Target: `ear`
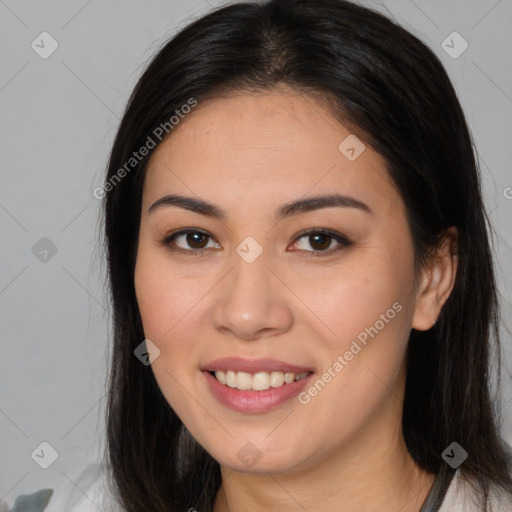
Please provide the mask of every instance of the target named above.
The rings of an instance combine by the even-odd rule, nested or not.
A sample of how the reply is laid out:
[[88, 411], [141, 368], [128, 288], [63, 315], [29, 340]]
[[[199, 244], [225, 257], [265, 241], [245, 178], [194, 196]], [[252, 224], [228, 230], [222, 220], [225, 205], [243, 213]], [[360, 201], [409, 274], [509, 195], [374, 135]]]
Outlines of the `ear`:
[[416, 293], [416, 301], [412, 323], [412, 328], [418, 330], [425, 331], [429, 329], [435, 324], [443, 306], [450, 294], [454, 285], [458, 262], [458, 233], [456, 228], [453, 226], [447, 229], [439, 247], [430, 258], [428, 263], [421, 273], [420, 284]]

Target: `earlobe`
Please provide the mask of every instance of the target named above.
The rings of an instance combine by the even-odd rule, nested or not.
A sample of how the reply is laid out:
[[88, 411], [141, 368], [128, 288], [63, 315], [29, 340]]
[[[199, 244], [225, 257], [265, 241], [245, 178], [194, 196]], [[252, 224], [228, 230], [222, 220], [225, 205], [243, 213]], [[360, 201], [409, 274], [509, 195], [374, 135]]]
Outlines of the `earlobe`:
[[458, 263], [458, 246], [457, 241], [458, 235], [455, 227], [450, 227], [447, 231], [438, 249], [430, 259], [429, 264], [423, 270], [421, 284], [418, 288], [416, 295], [416, 303], [412, 323], [412, 328], [419, 330], [426, 331], [433, 327], [439, 316], [442, 308], [449, 296], [454, 286]]

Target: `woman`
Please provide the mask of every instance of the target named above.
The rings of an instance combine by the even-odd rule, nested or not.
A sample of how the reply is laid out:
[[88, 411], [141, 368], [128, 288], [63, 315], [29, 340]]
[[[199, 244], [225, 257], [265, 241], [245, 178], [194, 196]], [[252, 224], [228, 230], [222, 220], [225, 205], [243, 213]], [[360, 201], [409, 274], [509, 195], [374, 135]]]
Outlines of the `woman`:
[[132, 94], [114, 144], [103, 189], [106, 243], [114, 316], [114, 338], [108, 410], [108, 465], [111, 484], [122, 510], [183, 511], [306, 510], [395, 511], [512, 510], [509, 448], [500, 437], [488, 382], [493, 330], [497, 342], [499, 321], [487, 222], [470, 135], [456, 94], [438, 58], [415, 37], [380, 14], [343, 0], [273, 0], [261, 3], [240, 3], [221, 8], [188, 25], [165, 45], [148, 66]]

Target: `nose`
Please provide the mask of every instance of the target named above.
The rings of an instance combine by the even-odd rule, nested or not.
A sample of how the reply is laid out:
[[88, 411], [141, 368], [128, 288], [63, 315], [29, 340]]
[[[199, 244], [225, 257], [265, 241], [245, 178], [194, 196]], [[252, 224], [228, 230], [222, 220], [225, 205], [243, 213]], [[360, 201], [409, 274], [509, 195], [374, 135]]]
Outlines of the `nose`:
[[213, 323], [215, 328], [225, 334], [244, 340], [257, 340], [263, 338], [276, 336], [290, 329], [293, 322], [293, 316], [290, 302], [290, 292], [281, 280], [277, 278], [266, 257], [262, 255], [250, 264], [235, 254], [232, 269], [219, 285], [215, 300], [213, 316]]

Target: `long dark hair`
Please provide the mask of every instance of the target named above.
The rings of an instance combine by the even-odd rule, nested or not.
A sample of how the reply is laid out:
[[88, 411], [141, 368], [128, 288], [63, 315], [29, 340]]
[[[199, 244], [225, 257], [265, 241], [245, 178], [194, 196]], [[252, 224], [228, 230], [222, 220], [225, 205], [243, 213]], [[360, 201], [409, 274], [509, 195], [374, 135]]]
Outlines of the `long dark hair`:
[[443, 66], [433, 52], [410, 33], [376, 11], [342, 0], [272, 0], [259, 3], [239, 3], [219, 8], [185, 27], [164, 45], [148, 65], [131, 95], [112, 149], [104, 189], [104, 228], [113, 316], [113, 338], [107, 410], [107, 465], [111, 468], [110, 483], [126, 511], [211, 511], [221, 480], [219, 464], [196, 442], [162, 395], [151, 370], [134, 356], [134, 349], [145, 339], [134, 288], [134, 273], [145, 171], [153, 150], [133, 161], [133, 154], [151, 140], [159, 142], [155, 129], [164, 125], [172, 137], [171, 117], [185, 105], [231, 91], [266, 91], [283, 83], [306, 95], [315, 95], [328, 101], [333, 115], [385, 158], [390, 179], [403, 198], [419, 268], [449, 226], [457, 227], [459, 260], [454, 287], [434, 328], [427, 331], [411, 331], [407, 354], [407, 376], [403, 416], [403, 432], [408, 449], [416, 463], [428, 472], [445, 474], [451, 470], [440, 455], [455, 440], [469, 453], [460, 474], [486, 499], [492, 486], [498, 486], [512, 496], [508, 447], [499, 435], [499, 403], [489, 382], [492, 356], [500, 366], [499, 309], [489, 236], [492, 232], [482, 200], [481, 185], [471, 137], [458, 99]]

